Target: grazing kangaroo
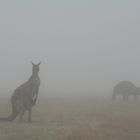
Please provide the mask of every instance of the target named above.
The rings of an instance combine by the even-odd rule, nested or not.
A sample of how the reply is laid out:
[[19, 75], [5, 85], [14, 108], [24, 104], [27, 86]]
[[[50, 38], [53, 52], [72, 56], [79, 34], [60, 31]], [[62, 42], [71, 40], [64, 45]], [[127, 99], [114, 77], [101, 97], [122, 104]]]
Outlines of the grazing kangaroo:
[[31, 122], [31, 118], [32, 108], [36, 103], [37, 97], [38, 97], [38, 93], [40, 85], [40, 81], [38, 73], [39, 71], [39, 67], [40, 63], [38, 64], [36, 64], [32, 63], [32, 74], [28, 81], [23, 84], [17, 88], [15, 90], [11, 98], [12, 110], [11, 115], [9, 117], [5, 118], [0, 118], [1, 123], [2, 122], [7, 121], [13, 121], [19, 114], [20, 116], [20, 121], [24, 120], [23, 119], [23, 116], [26, 110], [27, 112], [28, 110], [28, 122]]
[[123, 100], [128, 100], [128, 97], [132, 95], [134, 98], [136, 100], [140, 94], [140, 88], [136, 87], [132, 82], [126, 81], [122, 81], [118, 83], [114, 88], [112, 96], [112, 100], [115, 100], [117, 95], [121, 95], [123, 98]]

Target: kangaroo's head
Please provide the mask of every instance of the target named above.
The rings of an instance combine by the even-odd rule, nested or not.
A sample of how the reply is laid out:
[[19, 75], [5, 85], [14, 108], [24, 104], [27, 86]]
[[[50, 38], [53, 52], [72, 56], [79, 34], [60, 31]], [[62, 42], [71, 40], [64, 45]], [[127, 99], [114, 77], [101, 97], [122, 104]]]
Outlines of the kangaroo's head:
[[34, 64], [32, 61], [32, 70], [33, 74], [37, 74], [39, 71], [39, 67], [41, 63], [41, 62], [37, 64]]

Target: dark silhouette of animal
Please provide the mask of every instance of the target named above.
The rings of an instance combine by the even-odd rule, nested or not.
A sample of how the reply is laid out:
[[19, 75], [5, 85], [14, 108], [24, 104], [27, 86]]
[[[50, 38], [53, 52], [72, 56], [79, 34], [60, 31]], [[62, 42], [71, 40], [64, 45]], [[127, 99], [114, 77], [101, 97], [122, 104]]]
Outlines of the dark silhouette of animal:
[[129, 96], [133, 96], [135, 100], [137, 99], [140, 94], [140, 88], [135, 86], [132, 82], [126, 81], [122, 81], [118, 83], [114, 88], [112, 96], [112, 100], [115, 100], [117, 95], [121, 95], [123, 98], [123, 100], [128, 100]]
[[15, 119], [19, 114], [20, 118], [20, 122], [21, 121], [23, 120], [23, 116], [26, 110], [27, 112], [28, 110], [28, 122], [31, 122], [31, 118], [32, 108], [36, 103], [36, 102], [38, 95], [40, 85], [40, 81], [38, 73], [39, 73], [39, 67], [40, 63], [38, 64], [36, 64], [32, 63], [32, 74], [28, 81], [23, 84], [17, 88], [15, 90], [11, 98], [12, 110], [11, 115], [9, 117], [5, 118], [0, 118], [1, 123], [2, 122], [7, 121], [11, 121], [15, 120]]

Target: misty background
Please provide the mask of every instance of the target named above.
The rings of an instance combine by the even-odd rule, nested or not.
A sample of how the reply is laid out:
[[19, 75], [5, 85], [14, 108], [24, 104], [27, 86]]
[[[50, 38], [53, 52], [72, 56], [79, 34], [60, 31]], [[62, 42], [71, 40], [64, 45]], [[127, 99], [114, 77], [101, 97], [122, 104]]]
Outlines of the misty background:
[[68, 1], [64, 0], [28, 0], [20, 1], [16, 0], [10, 1], [11, 0], [5, 1], [0, 1], [0, 92], [1, 96], [5, 94], [10, 96], [16, 87], [17, 88], [22, 83], [27, 81], [31, 74], [31, 60], [35, 63], [42, 62], [40, 66], [40, 80], [41, 78], [40, 96], [45, 95], [61, 96], [62, 95], [74, 95], [83, 96], [99, 94], [103, 95], [110, 94], [113, 88], [119, 81], [126, 80], [132, 81], [135, 85], [140, 86], [140, 15], [139, 17], [140, 9], [140, 1], [136, 0], [120, 0], [114, 1], [108, 0], [104, 1], [92, 0], [72, 0]]

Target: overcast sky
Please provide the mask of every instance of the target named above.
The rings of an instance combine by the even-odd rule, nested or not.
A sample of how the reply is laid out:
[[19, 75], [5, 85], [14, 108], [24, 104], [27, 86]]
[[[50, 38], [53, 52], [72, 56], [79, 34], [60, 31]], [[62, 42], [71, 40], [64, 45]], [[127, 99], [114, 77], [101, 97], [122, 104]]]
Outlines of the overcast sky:
[[111, 91], [114, 85], [123, 80], [128, 80], [133, 82], [138, 86], [140, 86], [140, 15], [139, 17], [140, 9], [140, 1], [136, 0], [119, 0], [115, 1], [109, 0], [63, 0], [25, 0], [21, 1], [17, 0], [1, 0], [0, 5], [0, 84], [1, 94], [11, 94], [15, 88], [24, 82], [27, 81], [31, 74], [31, 66], [30, 62], [32, 61], [36, 63], [42, 61], [40, 73], [41, 85], [40, 94], [53, 95], [68, 95], [72, 94], [85, 95], [89, 95], [99, 93], [105, 94]]

